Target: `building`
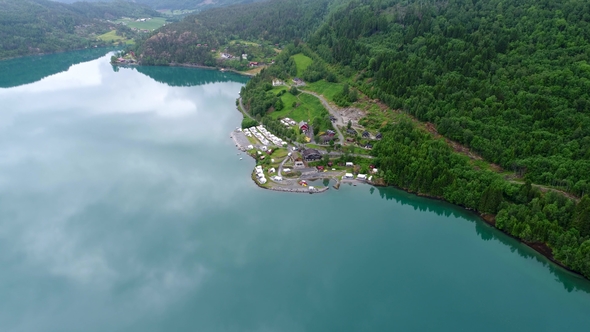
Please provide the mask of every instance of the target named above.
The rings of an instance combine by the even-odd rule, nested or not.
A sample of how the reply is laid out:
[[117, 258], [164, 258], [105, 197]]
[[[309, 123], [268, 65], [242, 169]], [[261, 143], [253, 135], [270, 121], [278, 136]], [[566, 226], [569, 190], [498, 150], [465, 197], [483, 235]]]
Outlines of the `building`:
[[294, 79], [292, 80], [296, 87], [297, 86], [301, 86], [306, 84], [299, 78], [295, 77], [296, 78], [292, 78]]
[[274, 87], [284, 85], [284, 82], [278, 79], [273, 79], [272, 84]]
[[302, 161], [295, 161], [294, 166], [294, 168], [304, 168], [305, 166], [304, 162]]
[[248, 55], [246, 54], [242, 54], [241, 56], [243, 60], [247, 60]]
[[347, 179], [353, 179], [354, 177], [352, 173], [345, 173], [344, 177], [342, 178]]
[[368, 138], [370, 137], [370, 133], [368, 131], [364, 131], [362, 134], [363, 139], [364, 138]]
[[309, 126], [306, 122], [302, 121], [299, 124], [300, 131], [301, 129], [303, 132], [307, 132], [309, 128]]
[[320, 137], [321, 144], [329, 144], [329, 143], [332, 139], [333, 138], [328, 135], [324, 135]]
[[307, 161], [320, 160], [322, 157], [321, 153], [317, 150], [315, 149], [307, 149], [303, 151], [302, 150], [302, 155], [305, 160]]
[[348, 167], [353, 167], [354, 166], [353, 162], [346, 162], [345, 166]]
[[355, 136], [357, 135], [357, 133], [354, 129], [350, 128], [346, 130], [347, 134]]
[[377, 133], [375, 137], [377, 138], [375, 139], [382, 139], [382, 134], [381, 133]]
[[367, 175], [365, 174], [358, 174], [357, 176], [357, 180], [365, 180], [367, 179]]

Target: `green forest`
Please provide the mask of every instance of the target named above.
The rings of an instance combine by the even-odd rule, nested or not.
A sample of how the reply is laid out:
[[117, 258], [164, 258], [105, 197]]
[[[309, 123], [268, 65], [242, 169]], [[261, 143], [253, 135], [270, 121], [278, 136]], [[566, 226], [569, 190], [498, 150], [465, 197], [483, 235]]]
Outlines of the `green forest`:
[[0, 0], [0, 51], [0, 59], [36, 54], [51, 53], [84, 48], [105, 44], [96, 40], [96, 36], [116, 28], [122, 34], [132, 35], [131, 30], [126, 27], [109, 23], [105, 20], [126, 16], [130, 17], [157, 16], [159, 13], [147, 7], [128, 2], [120, 1], [108, 3], [95, 3], [79, 2], [72, 4], [64, 4], [46, 0]]
[[164, 65], [172, 63], [185, 63], [215, 66], [215, 54], [210, 50], [218, 50], [220, 46], [226, 45], [233, 40], [250, 40], [276, 44], [308, 36], [321, 24], [328, 11], [329, 0], [302, 0], [298, 1], [282, 0], [276, 0], [271, 2], [265, 2], [211, 9], [205, 12], [188, 16], [181, 21], [165, 26], [144, 40], [138, 42], [135, 52], [143, 55], [142, 64], [153, 65]]

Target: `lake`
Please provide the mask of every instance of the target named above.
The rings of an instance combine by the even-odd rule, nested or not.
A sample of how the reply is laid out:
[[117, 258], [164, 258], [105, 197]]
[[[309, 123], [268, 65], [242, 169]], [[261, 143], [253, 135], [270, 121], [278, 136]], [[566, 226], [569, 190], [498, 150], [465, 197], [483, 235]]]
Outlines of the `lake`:
[[0, 331], [515, 331], [587, 331], [590, 321], [590, 282], [553, 265], [532, 250], [483, 223], [476, 215], [446, 203], [415, 196], [396, 189], [346, 185], [319, 195], [279, 193], [260, 189], [249, 179], [255, 161], [240, 156], [228, 134], [242, 122], [234, 102], [247, 79], [234, 74], [198, 69], [157, 67], [113, 68], [104, 52], [87, 60], [88, 53], [78, 52], [79, 60], [71, 53], [43, 59], [58, 71], [43, 74], [30, 63], [39, 57], [8, 60], [0, 66], [18, 66], [24, 73], [14, 78], [28, 84], [11, 83], [5, 75], [0, 94]]

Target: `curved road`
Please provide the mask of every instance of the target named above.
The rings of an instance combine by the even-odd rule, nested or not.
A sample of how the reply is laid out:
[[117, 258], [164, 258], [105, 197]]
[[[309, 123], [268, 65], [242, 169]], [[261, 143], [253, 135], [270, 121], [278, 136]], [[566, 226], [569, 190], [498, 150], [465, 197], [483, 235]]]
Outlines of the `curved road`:
[[241, 96], [240, 98], [239, 96], [239, 105], [241, 112], [250, 118], [254, 120], [255, 120], [246, 110], [243, 105], [242, 100]]
[[[300, 92], [308, 94], [314, 96], [320, 100], [323, 105], [328, 111], [330, 114], [336, 118], [338, 122], [342, 123], [343, 122], [341, 117], [336, 110], [333, 109], [324, 97], [314, 92], [302, 90], [299, 90]], [[340, 142], [339, 143], [344, 146], [344, 137], [337, 125], [335, 125], [333, 126], [339, 137]]]

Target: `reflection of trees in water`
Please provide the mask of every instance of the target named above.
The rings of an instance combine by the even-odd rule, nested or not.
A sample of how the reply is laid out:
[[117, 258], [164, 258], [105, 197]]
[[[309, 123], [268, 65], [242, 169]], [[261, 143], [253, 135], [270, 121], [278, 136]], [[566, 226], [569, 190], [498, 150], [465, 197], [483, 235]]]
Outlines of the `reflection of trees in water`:
[[242, 75], [214, 70], [209, 70], [181, 67], [169, 67], [147, 66], [132, 67], [139, 72], [153, 79], [158, 82], [177, 87], [187, 87], [220, 82], [238, 82], [245, 83], [250, 79]]
[[90, 61], [104, 56], [109, 50], [104, 48], [93, 48], [91, 49], [54, 54], [35, 56], [30, 56], [2, 61], [0, 61], [0, 87], [8, 88], [33, 83], [52, 75], [66, 71], [72, 66], [84, 62]]
[[[577, 291], [582, 291], [590, 293], [590, 283], [584, 278], [568, 271], [550, 261], [541, 254], [524, 244], [489, 225], [475, 214], [449, 203], [419, 196], [397, 189], [390, 187], [377, 187], [380, 197], [387, 200], [393, 200], [401, 205], [410, 205], [416, 210], [435, 213], [447, 217], [451, 216], [464, 219], [475, 224], [475, 229], [476, 233], [482, 240], [487, 241], [496, 240], [505, 245], [513, 252], [526, 259], [534, 259], [548, 269], [564, 287], [568, 292]], [[375, 191], [375, 187], [370, 188], [371, 195]]]

